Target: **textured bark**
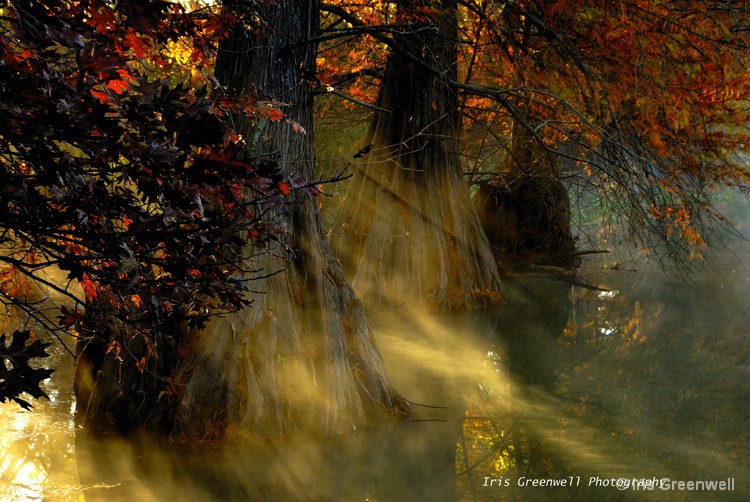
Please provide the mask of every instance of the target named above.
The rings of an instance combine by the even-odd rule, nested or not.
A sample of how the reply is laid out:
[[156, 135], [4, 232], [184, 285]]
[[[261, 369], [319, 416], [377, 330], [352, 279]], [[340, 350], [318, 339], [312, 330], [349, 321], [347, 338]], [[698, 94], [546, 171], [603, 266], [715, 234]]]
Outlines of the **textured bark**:
[[398, 22], [414, 22], [414, 12], [430, 12], [419, 7], [434, 7], [431, 27], [412, 25], [412, 31], [398, 35], [389, 57], [376, 105], [387, 112], [376, 112], [364, 144], [375, 145], [353, 176], [350, 189], [331, 230], [331, 245], [343, 263], [356, 290], [375, 317], [375, 331], [396, 385], [411, 400], [440, 408], [424, 408], [422, 414], [431, 423], [406, 426], [395, 433], [398, 439], [386, 454], [398, 458], [400, 469], [386, 470], [388, 478], [397, 479], [409, 476], [408, 490], [394, 491], [386, 489], [376, 497], [391, 500], [454, 500], [455, 453], [465, 409], [464, 397], [472, 380], [464, 372], [467, 366], [465, 347], [477, 343], [474, 335], [488, 332], [478, 321], [487, 321], [480, 309], [494, 307], [501, 297], [498, 271], [463, 177], [458, 154], [458, 105], [456, 89], [449, 83], [456, 80], [456, 2], [398, 1]]
[[580, 265], [580, 258], [575, 255], [576, 247], [570, 226], [571, 222], [570, 205], [567, 191], [559, 179], [550, 155], [529, 131], [517, 124], [514, 129], [509, 147], [500, 163], [497, 176], [491, 181], [481, 184], [475, 198], [481, 222], [492, 247], [493, 254], [501, 271], [537, 265], [573, 269]]
[[[389, 384], [360, 303], [331, 252], [323, 230], [316, 199], [299, 191], [271, 217], [288, 229], [287, 244], [293, 253], [277, 248], [247, 250], [254, 267], [275, 274], [252, 287], [262, 293], [253, 295], [253, 309], [213, 321], [201, 335], [195, 351], [184, 361], [175, 376], [181, 387], [176, 434], [193, 438], [211, 432], [201, 429], [217, 421], [221, 429], [267, 438], [278, 438], [297, 430], [325, 433], [349, 432], [384, 412], [401, 413], [405, 404]], [[249, 94], [258, 99], [286, 103], [282, 111], [308, 131], [303, 136], [285, 121], [244, 125], [250, 141], [249, 154], [277, 162], [284, 176], [299, 172], [307, 180], [315, 179], [312, 146], [312, 90], [303, 80], [303, 71], [315, 66], [315, 44], [303, 44], [317, 32], [317, 2], [287, 1], [264, 9], [257, 33], [238, 32], [233, 35], [217, 65], [216, 77], [234, 93]]]
[[[170, 360], [162, 362], [155, 376], [138, 373], [128, 356], [121, 363], [95, 346], [79, 360], [78, 393], [84, 398], [87, 424], [120, 427], [126, 419], [135, 426], [168, 429], [173, 438], [223, 440], [228, 438], [277, 439], [297, 431], [328, 434], [349, 431], [386, 415], [404, 413], [409, 405], [391, 388], [361, 305], [329, 248], [315, 198], [297, 191], [265, 218], [287, 228], [284, 245], [256, 248], [249, 244], [242, 250], [249, 269], [262, 270], [270, 276], [252, 282], [252, 308], [212, 320], [202, 332], [188, 335]], [[248, 156], [276, 162], [284, 176], [299, 172], [305, 179], [314, 180], [312, 144], [312, 90], [303, 80], [304, 70], [315, 66], [315, 44], [305, 44], [317, 31], [318, 2], [283, 1], [271, 6], [259, 7], [258, 25], [252, 31], [235, 30], [220, 52], [215, 75], [229, 93], [250, 95], [256, 99], [285, 103], [282, 111], [308, 132], [300, 135], [287, 121], [252, 123], [235, 118], [248, 143]], [[157, 382], [136, 396], [127, 389], [144, 381]], [[133, 384], [122, 387], [122, 377]], [[169, 390], [164, 386], [166, 376], [171, 383]]]
[[[440, 29], [417, 30], [397, 37], [398, 45], [389, 56], [377, 106], [390, 112], [376, 112], [365, 143], [375, 145], [367, 161], [357, 168], [349, 192], [331, 231], [331, 242], [358, 292], [377, 309], [377, 302], [388, 306], [412, 299], [438, 309], [463, 310], [489, 304], [498, 299], [500, 283], [490, 248], [470, 199], [468, 188], [462, 173], [458, 155], [458, 105], [456, 91], [449, 82], [455, 81], [456, 63], [455, 40], [456, 2], [442, 2], [436, 6], [435, 23]], [[406, 16], [412, 9], [426, 2], [401, 2], [399, 9]]]
[[[175, 367], [179, 348], [185, 339], [180, 328], [176, 326], [172, 335], [161, 335], [147, 343], [142, 334], [135, 332], [127, 333], [98, 319], [95, 310], [90, 308], [76, 347], [76, 362], [74, 378], [74, 389], [76, 397], [76, 422], [96, 434], [116, 433], [127, 433], [143, 428], [146, 422], [151, 430], [162, 430], [171, 428], [165, 413], [168, 404], [164, 396], [166, 380]], [[158, 346], [158, 357], [154, 357], [154, 350]], [[114, 340], [119, 341], [117, 346], [111, 345]], [[138, 326], [133, 324], [132, 329], [136, 330]]]

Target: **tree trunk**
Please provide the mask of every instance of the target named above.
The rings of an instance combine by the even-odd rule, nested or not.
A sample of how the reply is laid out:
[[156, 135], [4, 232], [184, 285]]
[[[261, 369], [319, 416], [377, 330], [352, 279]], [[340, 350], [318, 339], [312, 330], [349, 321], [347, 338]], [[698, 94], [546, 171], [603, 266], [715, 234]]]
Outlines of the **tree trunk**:
[[[471, 201], [458, 158], [458, 105], [456, 89], [450, 83], [456, 80], [456, 2], [445, 1], [434, 6], [436, 30], [422, 26], [395, 38], [397, 43], [389, 57], [376, 106], [390, 112], [375, 112], [365, 143], [375, 145], [367, 160], [356, 169], [350, 189], [331, 231], [332, 247], [341, 260], [357, 291], [375, 310], [415, 300], [437, 310], [468, 310], [494, 303], [499, 297], [500, 283], [489, 245]], [[405, 22], [422, 6], [429, 6], [436, 2], [403, 2], [399, 3], [399, 13]]]
[[[170, 379], [167, 395], [151, 392], [146, 405], [170, 397], [170, 405], [153, 407], [137, 416], [139, 422], [170, 429], [173, 437], [181, 439], [202, 438], [216, 440], [229, 438], [276, 439], [297, 431], [329, 434], [350, 431], [388, 413], [403, 413], [408, 406], [390, 386], [360, 303], [327, 244], [316, 199], [302, 192], [294, 192], [264, 220], [287, 230], [284, 245], [242, 249], [249, 269], [261, 270], [270, 276], [252, 282], [252, 308], [215, 319], [183, 346], [175, 370], [159, 374]], [[306, 180], [314, 180], [312, 142], [312, 90], [304, 81], [304, 71], [315, 67], [316, 45], [304, 43], [317, 33], [318, 2], [283, 1], [273, 6], [259, 7], [258, 24], [253, 31], [236, 29], [220, 51], [215, 74], [230, 95], [248, 94], [255, 99], [286, 104], [281, 110], [308, 132], [302, 135], [287, 121], [271, 122], [262, 118], [254, 124], [237, 122], [248, 141], [248, 155], [277, 163], [283, 177], [298, 173]], [[117, 363], [107, 358], [96, 366], [102, 369], [83, 373], [90, 376], [90, 401], [106, 403], [113, 391]], [[107, 421], [105, 405], [87, 421]]]
[[559, 369], [557, 361], [561, 350], [557, 343], [567, 324], [572, 305], [570, 297], [572, 280], [580, 263], [571, 229], [570, 207], [567, 191], [557, 176], [552, 159], [535, 137], [526, 129], [516, 124], [506, 152], [498, 167], [498, 173], [495, 179], [480, 186], [475, 198], [479, 214], [503, 277], [505, 304], [501, 307], [497, 325], [496, 340], [505, 354], [511, 380], [512, 437], [513, 451], [519, 475], [542, 477], [561, 476], [554, 449], [548, 440], [548, 429], [539, 429], [534, 410], [542, 408], [546, 394], [554, 394]]
[[375, 112], [365, 143], [374, 145], [365, 162], [357, 167], [348, 193], [331, 230], [331, 242], [355, 288], [374, 317], [375, 332], [396, 386], [411, 400], [438, 408], [422, 408], [420, 417], [430, 423], [415, 423], [398, 429], [388, 455], [398, 459], [383, 464], [400, 467], [383, 471], [386, 477], [405, 481], [408, 491], [389, 491], [387, 486], [376, 496], [391, 500], [454, 500], [455, 454], [465, 408], [463, 397], [471, 380], [464, 371], [482, 365], [481, 355], [471, 359], [477, 340], [487, 332], [483, 310], [500, 302], [500, 276], [465, 182], [458, 156], [458, 105], [456, 89], [450, 84], [456, 80], [456, 2], [400, 1], [396, 23], [414, 23], [424, 12], [432, 12], [431, 24], [412, 24], [411, 31], [395, 36], [376, 106], [389, 112]]
[[576, 255], [575, 239], [571, 231], [570, 204], [567, 191], [559, 178], [550, 154], [530, 131], [516, 123], [507, 149], [499, 163], [496, 176], [488, 182], [480, 184], [475, 200], [482, 224], [491, 245], [495, 259], [501, 271], [521, 270], [541, 266], [551, 266], [571, 270], [580, 266], [580, 258]]
[[571, 231], [570, 206], [567, 191], [557, 176], [552, 159], [535, 137], [526, 129], [516, 123], [508, 150], [499, 166], [497, 178], [481, 185], [475, 197], [480, 219], [492, 246], [493, 253], [500, 269], [504, 274], [506, 302], [502, 307], [498, 333], [505, 342], [509, 353], [511, 373], [524, 385], [537, 385], [549, 391], [554, 389], [553, 349], [567, 323], [570, 310], [570, 289], [581, 258], [576, 254], [575, 241]]
[[[204, 429], [215, 417], [240, 433], [276, 439], [296, 430], [329, 434], [350, 431], [383, 412], [400, 412], [404, 403], [389, 385], [362, 308], [329, 247], [322, 225], [316, 199], [298, 191], [271, 217], [288, 230], [289, 254], [280, 249], [250, 249], [249, 259], [254, 261], [254, 267], [274, 274], [253, 287], [262, 293], [252, 295], [254, 305], [248, 311], [214, 320], [200, 336], [196, 350], [181, 364], [175, 379], [182, 384], [178, 410], [179, 434], [194, 437], [211, 432]], [[306, 134], [298, 133], [288, 122], [261, 122], [247, 128], [250, 154], [277, 162], [283, 176], [300, 173], [305, 180], [314, 180], [312, 95], [310, 86], [304, 81], [304, 72], [315, 68], [316, 44], [304, 44], [316, 34], [318, 17], [317, 1], [304, 2], [283, 2], [262, 9], [261, 22], [256, 33], [238, 31], [232, 36], [217, 66], [216, 77], [234, 93], [250, 94], [257, 99], [286, 103], [282, 111], [306, 130]]]

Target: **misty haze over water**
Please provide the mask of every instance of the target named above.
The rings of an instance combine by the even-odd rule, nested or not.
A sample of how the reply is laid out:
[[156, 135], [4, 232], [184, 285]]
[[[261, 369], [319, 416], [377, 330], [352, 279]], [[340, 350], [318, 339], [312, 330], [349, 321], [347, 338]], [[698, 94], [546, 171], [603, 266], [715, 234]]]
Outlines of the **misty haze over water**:
[[[409, 380], [409, 370], [418, 367], [457, 384], [445, 387], [461, 394], [448, 409], [441, 408], [441, 397], [424, 404], [413, 421], [354, 432], [342, 438], [324, 439], [302, 436], [283, 443], [245, 448], [190, 448], [141, 440], [98, 444], [87, 440], [73, 422], [72, 359], [57, 348], [50, 365], [58, 370], [44, 386], [51, 400], [36, 402], [32, 413], [7, 404], [1, 408], [2, 448], [0, 492], [6, 500], [378, 500], [620, 500], [746, 500], [750, 475], [747, 426], [750, 416], [750, 244], [727, 234], [727, 249], [707, 253], [707, 261], [687, 279], [662, 273], [656, 266], [624, 260], [613, 270], [616, 256], [600, 255], [587, 259], [580, 276], [598, 289], [573, 288], [568, 323], [559, 339], [541, 355], [552, 383], [532, 386], [509, 370], [512, 355], [503, 340], [467, 336], [454, 326], [442, 326], [427, 316], [413, 320], [435, 336], [434, 351], [408, 344], [408, 335], [391, 326], [376, 333], [397, 387], [410, 398], [424, 382]], [[736, 199], [723, 205], [744, 235], [750, 235], [746, 206]], [[690, 491], [688, 481], [733, 481], [732, 490]], [[446, 459], [436, 458], [436, 438], [444, 438], [454, 454], [446, 482]], [[669, 490], [650, 489], [634, 480], [669, 480]], [[629, 480], [630, 486], [612, 486], [618, 479]], [[455, 492], [444, 493], [449, 484]]]

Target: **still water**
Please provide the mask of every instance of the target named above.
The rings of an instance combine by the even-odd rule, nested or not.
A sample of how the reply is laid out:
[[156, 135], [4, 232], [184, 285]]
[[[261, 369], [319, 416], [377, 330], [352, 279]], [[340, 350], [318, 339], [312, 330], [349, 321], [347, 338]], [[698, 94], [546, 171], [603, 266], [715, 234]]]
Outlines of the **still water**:
[[512, 313], [502, 317], [502, 328], [481, 336], [464, 332], [466, 325], [409, 313], [409, 325], [381, 323], [377, 333], [395, 385], [417, 404], [418, 414], [407, 422], [360, 431], [335, 439], [303, 437], [261, 447], [221, 449], [160, 445], [146, 439], [122, 442], [93, 443], [73, 424], [72, 358], [59, 349], [51, 359], [57, 371], [44, 386], [51, 399], [38, 402], [30, 413], [8, 404], [0, 407], [0, 494], [4, 500], [90, 501], [257, 500], [463, 501], [568, 500], [750, 500], [750, 337], [750, 271], [741, 264], [746, 250], [740, 247], [718, 255], [687, 283], [640, 265], [589, 261], [581, 276], [599, 289], [575, 287], [542, 277], [518, 278]]

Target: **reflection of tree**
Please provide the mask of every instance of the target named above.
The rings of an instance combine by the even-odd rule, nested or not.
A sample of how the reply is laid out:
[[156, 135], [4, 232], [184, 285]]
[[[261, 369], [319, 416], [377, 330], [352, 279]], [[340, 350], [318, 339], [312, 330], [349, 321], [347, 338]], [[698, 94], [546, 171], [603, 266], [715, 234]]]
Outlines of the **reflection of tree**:
[[[540, 142], [522, 127], [515, 127], [512, 138], [494, 179], [480, 186], [475, 202], [499, 269], [504, 273], [504, 304], [500, 309], [495, 336], [495, 349], [504, 355], [511, 387], [504, 397], [510, 404], [504, 413], [512, 416], [513, 426], [499, 428], [491, 419], [484, 425], [492, 428], [507, 446], [495, 456], [503, 461], [493, 463], [495, 472], [513, 466], [518, 476], [548, 476], [555, 470], [551, 457], [545, 453], [544, 436], [534, 429], [534, 418], [528, 411], [539, 405], [539, 393], [553, 393], [555, 385], [557, 341], [562, 335], [570, 314], [570, 289], [579, 259], [570, 227], [570, 208], [567, 194], [557, 174], [554, 163]], [[465, 471], [472, 469], [466, 444], [461, 447]], [[477, 422], [471, 427], [481, 427], [483, 420], [469, 412], [470, 420]], [[476, 491], [476, 480], [469, 476], [472, 488]], [[489, 453], [496, 450], [496, 444], [488, 447]]]
[[746, 369], [747, 346], [738, 335], [745, 331], [749, 317], [745, 309], [737, 311], [732, 299], [746, 296], [745, 286], [740, 283], [729, 283], [726, 289], [715, 283], [715, 275], [697, 277], [693, 287], [670, 281], [659, 287], [647, 280], [628, 293], [636, 298], [625, 298], [623, 294], [610, 298], [598, 298], [600, 312], [620, 310], [621, 316], [615, 330], [610, 332], [612, 321], [589, 332], [587, 352], [596, 353], [586, 365], [573, 366], [566, 376], [575, 392], [570, 396], [588, 404], [580, 407], [581, 419], [597, 424], [608, 433], [603, 447], [614, 449], [633, 448], [638, 458], [668, 459], [671, 472], [685, 479], [712, 474], [720, 475], [728, 460], [741, 453], [743, 424], [748, 414], [747, 392], [735, 377]]
[[[644, 275], [608, 277], [611, 292], [575, 291], [575, 311], [556, 347], [562, 357], [556, 367], [555, 395], [543, 394], [534, 400], [516, 401], [518, 383], [497, 378], [512, 370], [504, 356], [491, 361], [486, 384], [474, 396], [464, 424], [464, 436], [459, 450], [457, 467], [459, 492], [468, 500], [639, 500], [643, 495], [587, 485], [571, 490], [523, 489], [515, 484], [519, 475], [516, 454], [519, 449], [528, 451], [528, 437], [513, 436], [512, 430], [518, 425], [517, 408], [522, 408], [526, 429], [543, 438], [543, 450], [529, 460], [530, 472], [545, 472], [552, 477], [581, 476], [583, 486], [591, 476], [640, 478], [717, 479], [747, 474], [748, 439], [745, 426], [750, 410], [750, 392], [739, 376], [748, 372], [748, 347], [743, 335], [750, 320], [750, 311], [744, 306], [748, 286], [739, 280], [717, 285], [714, 274], [696, 277], [693, 288], [675, 281], [658, 281]], [[502, 490], [485, 486], [485, 477], [510, 480], [510, 486]], [[680, 500], [680, 493], [661, 493], [661, 500]]]

